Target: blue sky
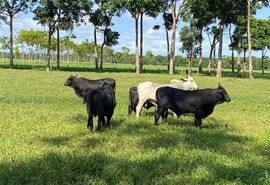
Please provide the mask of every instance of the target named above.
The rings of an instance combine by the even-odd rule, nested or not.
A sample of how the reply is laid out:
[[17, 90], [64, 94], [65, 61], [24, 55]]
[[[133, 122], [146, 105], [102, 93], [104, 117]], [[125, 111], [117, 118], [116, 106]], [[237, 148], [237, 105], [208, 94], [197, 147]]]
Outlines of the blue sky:
[[[166, 55], [166, 45], [165, 32], [162, 23], [162, 19], [163, 18], [159, 17], [155, 19], [144, 16], [144, 42], [143, 44], [144, 48], [144, 52], [150, 50], [156, 55]], [[124, 46], [128, 47], [133, 54], [135, 51], [135, 24], [134, 20], [129, 13], [125, 13], [120, 17], [116, 17], [113, 19], [114, 25], [111, 29], [120, 33], [119, 41], [119, 45], [112, 47], [116, 51], [121, 51], [121, 47]], [[24, 29], [48, 30], [32, 20], [32, 14], [20, 14], [15, 18], [14, 23], [14, 33], [17, 34], [19, 30]], [[75, 28], [72, 33], [76, 35], [76, 42], [81, 42], [87, 39], [90, 41], [93, 41], [93, 26], [90, 24], [86, 24]], [[256, 16], [257, 18], [266, 19], [270, 16], [270, 8], [263, 8], [260, 10], [258, 10]], [[230, 55], [230, 51], [228, 49], [229, 40], [225, 33], [224, 39], [223, 50], [223, 55]], [[210, 45], [206, 36], [203, 45], [203, 56], [207, 57], [209, 54]], [[0, 36], [9, 36], [9, 27], [2, 24], [0, 28]], [[181, 43], [177, 41], [176, 49], [176, 54], [179, 55], [179, 54], [184, 55], [179, 50]], [[153, 26], [158, 24], [161, 25], [160, 30], [152, 30]], [[258, 57], [262, 54], [253, 51], [253, 55]], [[177, 30], [179, 31], [185, 23], [181, 22]], [[101, 43], [101, 36], [102, 35], [98, 34], [98, 42]], [[65, 32], [61, 32], [62, 36], [66, 34]]]

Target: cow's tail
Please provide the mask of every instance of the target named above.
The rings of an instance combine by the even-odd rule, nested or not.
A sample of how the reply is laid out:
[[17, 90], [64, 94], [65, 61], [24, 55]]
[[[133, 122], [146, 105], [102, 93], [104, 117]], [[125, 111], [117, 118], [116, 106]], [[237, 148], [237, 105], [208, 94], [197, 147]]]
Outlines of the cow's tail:
[[86, 102], [87, 107], [87, 111], [89, 115], [91, 112], [90, 113], [92, 105], [92, 101], [90, 100], [92, 100], [95, 93], [95, 91], [93, 90], [83, 96], [83, 100], [85, 104]]

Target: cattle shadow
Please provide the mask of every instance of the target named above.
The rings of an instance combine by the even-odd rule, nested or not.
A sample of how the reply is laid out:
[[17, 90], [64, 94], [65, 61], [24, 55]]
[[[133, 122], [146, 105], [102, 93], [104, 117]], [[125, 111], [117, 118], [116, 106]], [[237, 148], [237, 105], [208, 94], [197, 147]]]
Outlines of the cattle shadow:
[[[49, 152], [40, 158], [32, 158], [22, 161], [14, 163], [10, 162], [5, 162], [0, 164], [0, 178], [2, 184], [187, 184], [191, 183], [200, 184], [233, 183], [246, 184], [266, 184], [270, 180], [265, 173], [270, 170], [269, 166], [256, 163], [248, 160], [243, 164], [235, 166], [226, 165], [207, 156], [201, 157], [195, 154], [188, 158], [180, 152], [178, 157], [174, 152], [166, 151], [168, 152], [158, 154], [154, 157], [150, 157], [143, 159], [133, 160], [127, 156], [118, 157], [101, 152], [89, 152], [89, 154], [82, 154], [74, 152], [66, 153]], [[197, 171], [203, 168], [207, 169], [209, 176], [204, 176]]]
[[[88, 117], [87, 113], [84, 114], [80, 113], [76, 113], [78, 114], [74, 114], [69, 121], [70, 122], [74, 123], [72, 124], [78, 124], [86, 126], [84, 127], [86, 128]], [[100, 132], [103, 132], [105, 128], [106, 129], [115, 129], [120, 126], [121, 126], [122, 123], [126, 121], [125, 120], [124, 118], [120, 118], [113, 116], [111, 120], [109, 125], [102, 126]], [[98, 118], [96, 117], [93, 118], [93, 123], [94, 127], [93, 132], [94, 132], [97, 126], [97, 122]]]
[[87, 124], [87, 120], [88, 118], [87, 113], [84, 114], [80, 113], [76, 113], [78, 114], [74, 114], [71, 119], [70, 121], [75, 124], [85, 124], [86, 125]]
[[41, 140], [41, 142], [46, 143], [52, 145], [54, 145], [58, 147], [62, 146], [67, 145], [69, 141], [72, 138], [65, 136], [58, 136], [56, 137], [43, 137]]

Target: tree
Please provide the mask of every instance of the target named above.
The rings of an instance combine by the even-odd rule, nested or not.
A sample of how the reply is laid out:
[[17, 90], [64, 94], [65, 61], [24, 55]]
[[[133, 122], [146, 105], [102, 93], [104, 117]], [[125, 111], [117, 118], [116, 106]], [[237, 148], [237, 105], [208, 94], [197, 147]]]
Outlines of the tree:
[[73, 0], [39, 0], [39, 6], [34, 10], [35, 15], [34, 19], [38, 21], [42, 26], [48, 26], [48, 37], [47, 60], [47, 72], [51, 69], [50, 59], [50, 55], [51, 37], [56, 30], [57, 32], [57, 69], [60, 70], [60, 44], [59, 46], [60, 41], [59, 30], [72, 30], [74, 25], [75, 24], [85, 20], [81, 19], [85, 14], [92, 6], [92, 2], [89, 0], [71, 1]]
[[170, 55], [169, 70], [169, 74], [174, 74], [175, 72], [175, 62], [174, 64], [175, 56], [175, 47], [176, 33], [176, 29], [179, 23], [180, 15], [185, 3], [186, 3], [186, 0], [170, 0], [169, 3], [168, 7], [170, 7], [170, 12], [172, 15], [172, 35], [171, 40]]
[[179, 37], [182, 44], [182, 47], [179, 49], [183, 52], [185, 52], [187, 53], [188, 65], [188, 75], [191, 75], [191, 64], [192, 58], [197, 56], [199, 52], [200, 48], [198, 47], [199, 45], [200, 39], [199, 39], [201, 35], [200, 30], [195, 28], [191, 25], [189, 27], [185, 26], [183, 27], [179, 33]]
[[199, 0], [201, 1], [195, 0], [188, 0], [184, 5], [184, 11], [182, 11], [182, 15], [183, 19], [185, 22], [189, 22], [196, 30], [199, 30], [198, 43], [198, 53], [199, 57], [198, 64], [198, 73], [202, 73], [202, 50], [203, 32], [203, 28], [210, 24], [214, 23], [215, 19], [215, 17], [209, 7], [208, 1], [206, 0]]
[[[46, 46], [47, 40], [47, 36], [48, 38], [47, 32], [43, 31], [31, 30], [20, 30], [18, 35], [17, 37], [17, 41], [23, 44], [24, 43], [29, 47], [31, 47], [31, 50], [36, 50], [37, 56], [38, 60], [39, 59], [41, 54], [40, 50], [46, 49], [47, 45]], [[30, 58], [32, 58], [31, 55]]]
[[[215, 52], [216, 44], [218, 43], [219, 39], [219, 31], [217, 27], [215, 26], [210, 27], [212, 28], [207, 27], [206, 29], [210, 45], [210, 49], [208, 61], [208, 74], [210, 77], [211, 73], [212, 59], [213, 53], [215, 57]], [[212, 35], [212, 41], [210, 37], [210, 36]]]
[[172, 24], [173, 20], [172, 19], [172, 14], [170, 13], [166, 13], [167, 9], [167, 4], [164, 9], [163, 15], [163, 19], [165, 28], [166, 37], [167, 53], [167, 70], [169, 74], [170, 54], [170, 45], [169, 36], [169, 32], [172, 28]]
[[258, 19], [252, 18], [251, 21], [251, 35], [252, 49], [255, 50], [261, 50], [262, 52], [262, 56], [261, 58], [262, 62], [261, 64], [262, 74], [264, 74], [264, 60], [267, 49], [270, 49], [270, 29], [269, 31], [270, 23], [270, 18], [267, 20]]
[[0, 37], [1, 48], [2, 50], [2, 55], [1, 57], [3, 60], [4, 56], [4, 50], [7, 50], [8, 49], [10, 44], [9, 45], [9, 41], [8, 37], [4, 36], [2, 37]]
[[[141, 73], [142, 71], [142, 66], [143, 46], [143, 15], [146, 15], [152, 17], [156, 17], [158, 14], [163, 8], [163, 1], [159, 0], [123, 0], [123, 6], [129, 11], [131, 15], [135, 20], [135, 32], [136, 36], [135, 38], [136, 56], [135, 65], [136, 73]], [[139, 18], [141, 18], [140, 21], [140, 52], [139, 49]]]
[[[109, 27], [113, 25], [112, 22], [112, 17], [116, 15], [119, 16], [122, 10], [121, 6], [123, 5], [121, 3], [110, 0], [95, 0], [96, 8], [96, 9], [90, 12], [89, 13], [90, 19], [89, 17], [89, 22], [91, 22], [94, 26], [94, 33], [95, 53], [94, 57], [95, 59], [95, 66], [97, 71], [102, 70], [103, 64], [103, 49], [105, 45], [110, 46], [114, 45], [118, 43], [117, 40], [119, 36], [118, 32], [113, 32]], [[101, 31], [103, 34], [103, 42], [101, 45], [101, 49], [100, 53], [101, 55], [100, 62], [100, 66], [98, 65], [98, 61], [99, 57], [97, 47], [98, 46], [97, 41], [97, 31]]]
[[10, 68], [12, 68], [14, 67], [13, 58], [13, 22], [14, 16], [22, 12], [25, 12], [34, 4], [35, 0], [11, 0], [13, 1], [7, 0], [2, 0], [1, 7], [1, 12], [4, 19], [8, 20], [10, 31]]
[[1, 26], [1, 21], [5, 22], [6, 20], [6, 18], [3, 14], [4, 8], [4, 4], [2, 3], [5, 3], [1, 0], [0, 3], [0, 24]]
[[153, 54], [154, 53], [150, 50], [149, 49], [146, 53], [145, 58], [145, 64], [153, 64], [151, 65], [156, 64], [155, 57]]
[[62, 50], [62, 51], [66, 57], [66, 61], [69, 63], [71, 60], [71, 55], [72, 51], [74, 54], [74, 49], [76, 44], [69, 38], [73, 38], [75, 36], [63, 36], [65, 37], [61, 37], [60, 40], [60, 44], [62, 47], [61, 46]]
[[257, 8], [253, 6], [257, 5], [259, 2], [261, 5], [262, 6], [269, 6], [269, 0], [247, 0], [247, 36], [248, 44], [249, 60], [249, 77], [250, 79], [254, 79], [253, 71], [252, 54], [251, 37], [250, 22], [252, 10], [252, 8]]

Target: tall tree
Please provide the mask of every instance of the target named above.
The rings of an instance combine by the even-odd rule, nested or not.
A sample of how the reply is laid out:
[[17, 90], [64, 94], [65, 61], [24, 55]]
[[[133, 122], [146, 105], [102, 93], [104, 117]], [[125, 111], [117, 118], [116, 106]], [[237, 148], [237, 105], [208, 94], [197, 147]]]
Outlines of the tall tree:
[[219, 21], [219, 38], [218, 55], [218, 59], [216, 77], [221, 77], [222, 75], [222, 54], [223, 40], [223, 36], [225, 27], [231, 23], [235, 22], [237, 15], [235, 11], [236, 10], [240, 7], [242, 7], [245, 1], [243, 0], [236, 0], [238, 1], [232, 0], [216, 0], [218, 1], [212, 0], [208, 0], [209, 7], [216, 19], [217, 18]]
[[21, 43], [25, 43], [27, 46], [32, 48], [32, 50], [35, 50], [37, 54], [36, 55], [37, 57], [35, 58], [39, 59], [41, 54], [40, 50], [46, 49], [47, 45], [46, 46], [47, 40], [47, 32], [43, 31], [33, 30], [20, 30], [17, 37], [17, 41]]
[[94, 53], [95, 65], [96, 71], [100, 70], [99, 69], [98, 62], [98, 52], [99, 54], [97, 47], [98, 47], [97, 40], [97, 32], [100, 26], [102, 26], [102, 17], [103, 15], [101, 9], [98, 8], [94, 10], [90, 12], [89, 11], [90, 16], [89, 21], [90, 22], [93, 24], [94, 28], [94, 49], [95, 55]]
[[2, 0], [1, 5], [1, 12], [5, 19], [9, 21], [8, 22], [10, 30], [10, 68], [12, 68], [14, 67], [13, 58], [13, 24], [14, 16], [22, 12], [25, 12], [34, 4], [35, 0]]
[[[122, 10], [122, 6], [121, 2], [116, 2], [112, 0], [95, 0], [95, 10], [90, 11], [89, 14], [90, 15], [89, 22], [91, 22], [94, 26], [94, 33], [95, 53], [94, 57], [95, 59], [95, 66], [97, 71], [102, 70], [103, 64], [103, 50], [104, 46], [110, 46], [114, 45], [118, 43], [117, 40], [119, 36], [118, 32], [113, 32], [110, 28], [110, 26], [114, 25], [112, 23], [112, 17], [116, 15], [119, 16]], [[98, 65], [98, 61], [99, 57], [97, 47], [98, 47], [97, 40], [97, 31], [99, 31], [103, 33], [103, 43], [101, 44], [100, 59], [100, 65]]]
[[10, 44], [9, 43], [9, 38], [5, 36], [1, 37], [0, 36], [0, 41], [2, 53], [1, 57], [2, 59], [5, 58], [4, 55], [4, 50], [7, 50], [8, 49]]
[[262, 53], [261, 60], [262, 60], [261, 64], [262, 74], [264, 74], [264, 70], [265, 66], [264, 65], [264, 61], [265, 55], [268, 49], [270, 49], [270, 29], [269, 31], [270, 23], [270, 18], [267, 20], [258, 19], [252, 18], [251, 25], [251, 32], [252, 48], [254, 50], [261, 51]]
[[[211, 74], [212, 59], [214, 52], [215, 54], [215, 49], [217, 44], [219, 40], [219, 31], [217, 27], [218, 26], [212, 26], [211, 28], [207, 27], [206, 29], [209, 40], [210, 46], [210, 50], [208, 60], [208, 72], [207, 72], [210, 77]], [[211, 36], [213, 37], [211, 41], [210, 35]]]
[[[142, 66], [143, 46], [143, 16], [146, 15], [152, 17], [156, 17], [161, 10], [162, 12], [163, 6], [163, 0], [123, 0], [123, 6], [128, 10], [135, 21], [135, 33], [136, 37], [135, 38], [136, 58], [135, 63], [136, 73], [141, 73], [142, 71]], [[140, 21], [140, 51], [139, 48], [139, 18], [141, 18]]]
[[250, 22], [252, 10], [254, 10], [254, 8], [257, 8], [256, 5], [260, 4], [260, 6], [269, 6], [269, 0], [247, 0], [247, 35], [248, 45], [249, 61], [249, 77], [250, 79], [254, 79], [253, 70], [252, 55], [252, 51], [251, 34], [250, 27], [251, 23]]
[[169, 70], [169, 74], [174, 74], [175, 72], [175, 52], [176, 34], [176, 30], [178, 26], [180, 19], [181, 12], [183, 9], [184, 5], [186, 2], [186, 0], [170, 0], [169, 3], [168, 7], [170, 7], [170, 12], [172, 15], [172, 33], [171, 40], [170, 55]]
[[86, 13], [91, 8], [92, 4], [92, 0], [82, 0], [78, 1], [68, 0], [39, 0], [39, 6], [35, 10], [35, 15], [34, 19], [38, 21], [41, 25], [48, 27], [48, 37], [47, 60], [47, 71], [51, 70], [50, 57], [50, 53], [51, 37], [56, 30], [57, 32], [57, 69], [60, 70], [60, 44], [59, 46], [60, 40], [60, 30], [72, 30], [75, 24], [84, 21], [83, 17]]
[[215, 17], [209, 7], [208, 1], [206, 0], [190, 0], [186, 2], [184, 6], [184, 10], [182, 13], [183, 20], [186, 22], [189, 22], [195, 28], [200, 31], [199, 37], [196, 38], [200, 39], [198, 41], [198, 52], [199, 57], [198, 64], [198, 73], [202, 73], [202, 50], [203, 32], [203, 28], [210, 24], [211, 24], [215, 21]]
[[182, 44], [182, 46], [180, 49], [182, 52], [186, 52], [187, 53], [188, 67], [188, 75], [191, 75], [191, 64], [192, 58], [197, 56], [199, 52], [200, 48], [197, 46], [199, 46], [200, 38], [200, 30], [193, 27], [193, 25], [188, 26], [190, 27], [184, 26], [179, 33], [179, 37]]

